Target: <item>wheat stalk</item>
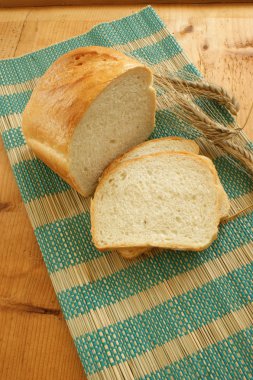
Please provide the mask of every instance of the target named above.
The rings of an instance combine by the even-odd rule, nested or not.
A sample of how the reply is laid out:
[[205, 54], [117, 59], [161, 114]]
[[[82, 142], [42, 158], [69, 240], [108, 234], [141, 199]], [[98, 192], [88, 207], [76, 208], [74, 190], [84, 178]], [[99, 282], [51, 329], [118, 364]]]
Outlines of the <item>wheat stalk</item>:
[[233, 115], [237, 115], [240, 107], [238, 102], [234, 96], [231, 97], [225, 89], [219, 86], [209, 83], [205, 81], [197, 81], [187, 80], [176, 78], [172, 75], [167, 75], [167, 77], [163, 77], [158, 74], [154, 74], [155, 78], [164, 82], [169, 80], [171, 84], [172, 83], [174, 88], [178, 91], [184, 94], [187, 92], [190, 92], [192, 96], [203, 96], [216, 101], [221, 104], [227, 107], [227, 108]]
[[238, 104], [234, 98], [229, 96], [226, 91], [212, 85], [208, 85], [204, 82], [194, 82], [176, 78], [168, 74], [166, 77], [159, 74], [154, 74], [155, 80], [155, 86], [162, 94], [158, 99], [158, 107], [162, 108], [166, 107], [177, 116], [202, 132], [205, 138], [229, 153], [243, 162], [252, 173], [253, 171], [253, 152], [246, 147], [246, 138], [241, 134], [242, 128], [235, 122], [231, 124], [218, 122], [204, 112], [202, 108], [195, 103], [196, 96], [204, 96], [219, 101], [219, 103], [224, 105], [235, 113], [238, 109]]

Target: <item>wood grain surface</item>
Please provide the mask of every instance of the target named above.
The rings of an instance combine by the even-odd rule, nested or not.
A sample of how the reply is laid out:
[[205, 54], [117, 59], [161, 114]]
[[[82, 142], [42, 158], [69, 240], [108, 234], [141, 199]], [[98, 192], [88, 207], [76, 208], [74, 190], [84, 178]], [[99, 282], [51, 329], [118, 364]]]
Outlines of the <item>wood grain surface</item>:
[[[58, 6], [62, 6], [89, 5], [87, 6], [96, 5], [133, 5], [137, 3], [140, 4], [147, 4], [146, 0], [92, 0], [0, 0], [0, 7], [21, 7]], [[216, 3], [214, 4], [235, 3], [252, 3], [252, 0], [198, 0], [151, 0], [147, 3], [156, 5], [159, 4], [175, 4], [195, 4], [199, 5]]]
[[[79, 380], [86, 379], [56, 298], [16, 184], [3, 146], [0, 140], [0, 306], [0, 379], [9, 380]], [[155, 8], [183, 47], [191, 59], [208, 79], [225, 87], [237, 97], [241, 105], [238, 121], [242, 126], [247, 118], [253, 98], [253, 5], [207, 6], [178, 6], [160, 5]], [[18, 56], [88, 31], [94, 24], [124, 16], [138, 10], [142, 6], [108, 6], [104, 7], [91, 6], [87, 7], [73, 7], [29, 8], [0, 10], [0, 58]], [[244, 129], [253, 140], [253, 113]]]

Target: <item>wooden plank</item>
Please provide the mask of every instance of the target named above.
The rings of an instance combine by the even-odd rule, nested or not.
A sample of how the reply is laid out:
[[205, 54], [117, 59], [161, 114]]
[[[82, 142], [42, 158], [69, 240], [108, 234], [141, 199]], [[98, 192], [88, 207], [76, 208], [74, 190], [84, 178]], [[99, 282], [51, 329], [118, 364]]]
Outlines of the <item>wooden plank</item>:
[[[67, 1], [59, 0], [0, 0], [0, 7], [8, 7], [6, 8], [15, 7], [36, 7], [59, 6], [89, 6], [94, 5], [98, 6], [118, 5], [116, 6], [126, 5], [131, 6], [136, 4], [136, 0], [65, 0]], [[148, 2], [151, 5], [164, 4], [168, 5], [169, 4], [173, 5], [180, 4], [178, 5], [191, 4], [199, 5], [208, 4], [223, 4], [230, 3], [241, 4], [241, 0], [182, 0], [184, 1], [176, 0], [152, 0]], [[137, 4], [147, 4], [147, 0], [138, 0]], [[243, 0], [243, 3], [251, 3], [253, 0]]]
[[66, 324], [58, 314], [44, 314], [34, 310], [29, 311], [8, 309], [1, 309], [0, 319], [1, 330], [0, 359], [1, 357], [0, 370], [0, 375], [2, 380], [33, 380], [46, 379], [50, 380], [58, 379], [85, 380], [85, 376], [75, 350], [73, 341], [70, 336]]
[[[0, 173], [4, 173], [0, 178], [0, 296], [0, 379], [42, 379], [64, 379], [79, 380], [84, 378], [82, 368], [69, 333], [63, 318], [22, 201], [5, 152], [0, 141]], [[179, 41], [191, 59], [200, 69], [209, 80], [224, 86], [235, 94], [241, 103], [241, 110], [239, 114], [239, 122], [243, 124], [247, 116], [253, 97], [251, 82], [253, 75], [253, 5], [207, 6], [178, 6], [160, 5], [155, 8]], [[4, 9], [0, 11], [0, 58], [16, 56], [32, 51], [85, 32], [97, 23], [114, 19], [124, 16], [140, 9], [141, 5], [132, 6], [27, 8], [21, 9]], [[245, 131], [253, 138], [252, 114]]]

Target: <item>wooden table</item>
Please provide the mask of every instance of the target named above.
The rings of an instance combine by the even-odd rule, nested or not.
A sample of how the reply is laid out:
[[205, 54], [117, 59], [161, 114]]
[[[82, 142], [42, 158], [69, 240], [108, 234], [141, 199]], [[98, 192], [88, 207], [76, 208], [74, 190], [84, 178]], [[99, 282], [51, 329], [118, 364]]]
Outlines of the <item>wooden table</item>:
[[[0, 380], [75, 380], [86, 379], [51, 284], [14, 178], [3, 145], [0, 141], [0, 315]], [[191, 59], [208, 79], [223, 86], [236, 95], [241, 105], [239, 123], [243, 125], [247, 117], [253, 98], [253, 4], [223, 6], [212, 5], [198, 6], [184, 6], [162, 5], [155, 8], [179, 41]], [[88, 31], [94, 24], [124, 16], [138, 10], [142, 6], [111, 6], [95, 7], [65, 7], [8, 9], [0, 11], [0, 58], [17, 56]], [[252, 113], [245, 128], [249, 136], [253, 139], [253, 115]]]

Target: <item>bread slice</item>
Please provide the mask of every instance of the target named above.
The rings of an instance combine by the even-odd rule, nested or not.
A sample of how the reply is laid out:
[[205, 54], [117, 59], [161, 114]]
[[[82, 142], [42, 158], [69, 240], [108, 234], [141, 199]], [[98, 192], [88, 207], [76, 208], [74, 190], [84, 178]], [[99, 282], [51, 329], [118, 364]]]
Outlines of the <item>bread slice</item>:
[[120, 162], [129, 160], [133, 158], [137, 158], [142, 156], [164, 151], [182, 151], [191, 152], [199, 155], [199, 146], [192, 140], [185, 139], [180, 137], [172, 136], [168, 137], [160, 138], [146, 141], [132, 148], [125, 153], [114, 160], [111, 163], [105, 170], [109, 171]]
[[[199, 147], [195, 141], [173, 136], [174, 137], [168, 137], [150, 140], [144, 142], [133, 148], [124, 154], [120, 157], [114, 160], [109, 166], [107, 170], [110, 170], [120, 162], [126, 161], [135, 158], [151, 154], [158, 152], [173, 151], [181, 151], [194, 153], [199, 155]], [[221, 200], [220, 216], [222, 220], [227, 217], [230, 208], [230, 204], [229, 199], [219, 179], [219, 184], [220, 194], [222, 201]], [[207, 158], [209, 162], [211, 161]]]
[[[166, 138], [155, 139], [147, 141], [133, 148], [118, 159], [114, 160], [112, 164], [109, 167], [109, 171], [120, 162], [127, 161], [127, 160], [158, 152], [169, 151], [180, 151], [191, 152], [199, 155], [199, 147], [194, 141], [178, 137], [164, 137]], [[219, 180], [219, 188], [221, 200], [220, 213], [221, 219], [224, 219], [228, 214], [230, 207], [230, 203], [227, 195]], [[117, 249], [124, 258], [135, 258], [149, 250], [148, 248], [142, 247], [137, 247], [135, 248], [131, 248]]]
[[[114, 165], [116, 165], [120, 162], [126, 161], [135, 158], [159, 152], [168, 151], [184, 151], [199, 154], [199, 147], [194, 141], [175, 136], [167, 137], [150, 140], [144, 142], [133, 148], [118, 159], [114, 160], [110, 166], [110, 170]], [[125, 258], [135, 258], [144, 253], [150, 250], [149, 248], [143, 247], [137, 247], [131, 248], [118, 249], [119, 253]]]
[[179, 137], [173, 136], [168, 137], [160, 138], [146, 141], [134, 147], [119, 158], [120, 161], [124, 161], [150, 154], [157, 153], [164, 151], [184, 151], [199, 154], [199, 146], [195, 141]]
[[218, 232], [220, 199], [218, 189], [218, 178], [216, 173], [213, 169], [212, 161], [192, 153], [180, 152], [161, 152], [122, 162], [103, 176], [95, 192], [91, 205], [91, 230], [94, 243], [97, 248], [101, 250], [131, 247], [161, 247], [173, 249], [184, 249], [196, 251], [206, 249], [216, 237]]
[[24, 111], [22, 124], [24, 135], [29, 146], [33, 149], [34, 153], [73, 187], [83, 195], [88, 197], [94, 190], [98, 179], [107, 165], [114, 159], [132, 147], [147, 139], [153, 130], [155, 123], [155, 91], [152, 85], [152, 74], [149, 68], [137, 61], [111, 48], [92, 46], [73, 50], [57, 59], [44, 75], [40, 78]]

